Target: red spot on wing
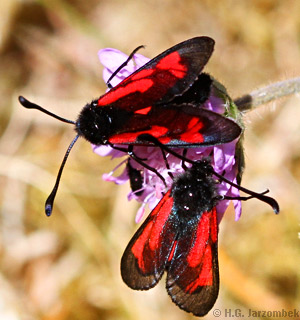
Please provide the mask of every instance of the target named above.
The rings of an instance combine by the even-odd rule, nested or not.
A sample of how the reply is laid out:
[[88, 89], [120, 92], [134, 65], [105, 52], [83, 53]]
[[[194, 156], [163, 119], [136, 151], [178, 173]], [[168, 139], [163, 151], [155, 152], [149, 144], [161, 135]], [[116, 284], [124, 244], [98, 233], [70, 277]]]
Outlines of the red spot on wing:
[[177, 243], [177, 241], [174, 241], [172, 249], [168, 258], [168, 261], [171, 261], [174, 255], [175, 250]]
[[151, 110], [152, 107], [151, 106], [141, 109], [136, 110], [134, 113], [137, 114], [147, 115]]
[[186, 287], [185, 290], [188, 293], [192, 293], [200, 287], [207, 286], [212, 286], [213, 284], [213, 280], [212, 259], [212, 254], [211, 247], [209, 246], [205, 248], [204, 255], [202, 262], [201, 270], [197, 278]]
[[98, 106], [104, 106], [115, 102], [121, 98], [122, 98], [136, 92], [143, 93], [150, 89], [151, 88], [153, 84], [153, 80], [149, 79], [145, 78], [147, 79], [143, 79], [136, 81], [127, 83], [125, 86], [120, 86], [115, 88], [117, 89], [109, 92], [103, 96], [99, 98], [98, 102]]
[[[200, 125], [198, 124], [199, 120], [199, 119], [195, 117], [191, 119], [187, 125], [187, 127], [189, 130], [193, 129], [196, 125]], [[202, 126], [203, 128], [203, 125], [201, 121]]]
[[151, 235], [149, 242], [149, 246], [151, 250], [155, 250], [159, 245], [160, 235], [167, 220], [171, 212], [173, 204], [173, 198], [169, 197], [170, 191], [163, 197], [168, 197], [168, 198], [159, 209], [159, 211], [157, 215], [157, 218], [153, 227]]
[[187, 71], [187, 67], [184, 65], [180, 63], [181, 58], [178, 52], [177, 53], [176, 51], [172, 53], [163, 58], [157, 65], [158, 68], [161, 69], [167, 70], [173, 74], [176, 78], [182, 78], [186, 75]]
[[[143, 134], [150, 134], [154, 137], [159, 138], [165, 135], [168, 131], [168, 129], [164, 127], [154, 125], [151, 129], [135, 132], [131, 132], [118, 134], [114, 136], [110, 137], [109, 142], [113, 144], [132, 143], [136, 142], [138, 137]], [[171, 140], [168, 136], [163, 139], [158, 139], [163, 143], [167, 143]]]
[[138, 261], [139, 268], [143, 270], [144, 270], [143, 257], [143, 252], [145, 245], [148, 240], [150, 236], [151, 231], [153, 226], [153, 221], [150, 221], [149, 223], [144, 229], [142, 233], [136, 241], [132, 247], [132, 252]]
[[146, 77], [150, 77], [155, 71], [155, 69], [144, 69], [142, 70], [137, 73], [132, 75], [130, 78], [131, 81], [139, 80]]
[[182, 133], [180, 136], [180, 140], [183, 141], [191, 143], [200, 143], [204, 141], [204, 138], [202, 134], [200, 133], [204, 126], [203, 122], [197, 118], [193, 117], [188, 123], [186, 132]]
[[197, 229], [196, 238], [192, 248], [189, 253], [187, 257], [187, 259], [189, 266], [193, 268], [198, 266], [201, 262], [202, 259], [204, 255], [205, 249], [206, 248], [210, 233], [210, 218], [207, 212], [204, 212], [201, 217], [198, 228]]

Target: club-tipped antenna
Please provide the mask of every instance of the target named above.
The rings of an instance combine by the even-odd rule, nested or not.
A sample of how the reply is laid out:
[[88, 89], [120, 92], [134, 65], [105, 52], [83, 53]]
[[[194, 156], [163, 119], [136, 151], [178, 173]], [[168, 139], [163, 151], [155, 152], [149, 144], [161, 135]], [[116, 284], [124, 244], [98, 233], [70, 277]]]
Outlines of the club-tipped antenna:
[[125, 62], [122, 63], [112, 74], [109, 78], [106, 83], [108, 88], [111, 89], [112, 87], [111, 83], [110, 82], [119, 72], [122, 68], [124, 68], [133, 57], [136, 52], [145, 46], [141, 45], [132, 51], [132, 52], [128, 57]]
[[[250, 195], [251, 197], [256, 198], [270, 205], [275, 213], [276, 214], [278, 214], [280, 210], [277, 201], [271, 197], [265, 195], [266, 192], [261, 193], [257, 193], [253, 191], [236, 184], [226, 178], [220, 174], [219, 174], [213, 170], [212, 172], [216, 177], [243, 192]], [[149, 141], [163, 149], [169, 153], [180, 159], [193, 165], [196, 163], [196, 162], [185, 157], [172, 150], [172, 149], [162, 144], [158, 139], [154, 137], [149, 134], [143, 134], [139, 136], [139, 140]]]
[[19, 96], [18, 98], [21, 105], [26, 108], [29, 109], [36, 109], [50, 116], [63, 122], [72, 124], [76, 124], [76, 122], [75, 121], [66, 119], [59, 116], [51, 112], [36, 104], [31, 102], [22, 96]]
[[70, 144], [66, 152], [60, 167], [59, 171], [57, 175], [56, 181], [51, 193], [50, 194], [47, 199], [45, 205], [45, 212], [47, 216], [50, 216], [52, 212], [54, 200], [57, 192], [61, 176], [66, 162], [72, 148], [79, 137], [79, 135], [76, 135], [76, 136]]
[[[66, 152], [62, 162], [57, 176], [56, 181], [51, 193], [50, 194], [46, 201], [45, 206], [45, 212], [47, 216], [50, 216], [52, 212], [54, 200], [57, 192], [61, 176], [66, 162], [70, 152], [75, 143], [78, 139], [80, 135], [76, 135], [76, 136], [72, 141], [69, 146]], [[51, 112], [36, 104], [31, 102], [22, 96], [19, 96], [18, 98], [21, 105], [26, 108], [29, 109], [36, 109], [54, 118], [63, 122], [71, 124], [76, 125], [75, 121], [63, 118]]]
[[221, 180], [227, 183], [241, 191], [250, 195], [250, 197], [246, 197], [249, 199], [254, 198], [256, 198], [270, 205], [275, 213], [276, 214], [278, 214], [280, 210], [277, 201], [273, 198], [265, 195], [268, 191], [267, 189], [267, 192], [257, 193], [249, 189], [243, 187], [234, 183], [227, 179], [223, 176], [219, 174], [213, 170], [213, 174]]
[[[246, 196], [248, 197], [238, 196], [235, 197], [231, 196], [227, 196], [223, 195], [225, 196], [221, 196], [221, 200], [235, 200], [246, 201], [257, 197], [254, 196]], [[263, 195], [269, 193], [269, 189], [268, 189], [263, 192], [259, 194]]]

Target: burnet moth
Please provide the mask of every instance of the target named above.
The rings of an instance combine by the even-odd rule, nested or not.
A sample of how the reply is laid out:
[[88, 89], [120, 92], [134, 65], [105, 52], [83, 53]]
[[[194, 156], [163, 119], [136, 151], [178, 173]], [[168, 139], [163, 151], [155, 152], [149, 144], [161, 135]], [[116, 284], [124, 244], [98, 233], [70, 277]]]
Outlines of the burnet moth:
[[[218, 247], [218, 226], [216, 204], [225, 198], [218, 194], [217, 184], [222, 180], [250, 194], [250, 197], [239, 197], [240, 200], [245, 200], [255, 197], [261, 199], [271, 205], [275, 213], [279, 213], [279, 207], [275, 199], [263, 195], [269, 191], [258, 194], [230, 182], [214, 171], [207, 157], [196, 162], [183, 173], [176, 177], [171, 188], [163, 197], [134, 235], [125, 250], [121, 260], [121, 275], [124, 282], [131, 288], [137, 290], [146, 290], [152, 288], [158, 283], [162, 276], [166, 271], [166, 289], [172, 300], [178, 307], [197, 316], [204, 316], [211, 310], [217, 298], [219, 289]], [[214, 179], [213, 175], [217, 176], [218, 180]]]
[[219, 288], [219, 280], [217, 242], [218, 230], [216, 207], [219, 197], [214, 179], [207, 169], [208, 163], [204, 161], [200, 161], [175, 179], [172, 188], [168, 191], [135, 234], [126, 248], [121, 260], [121, 274], [124, 282], [131, 288], [137, 290], [146, 290], [155, 286], [161, 278], [164, 272], [167, 271], [166, 288], [174, 303], [184, 310], [198, 316], [203, 316], [211, 309], [217, 299]]
[[213, 52], [214, 40], [208, 37], [197, 37], [185, 41], [176, 45], [155, 57], [104, 95], [88, 104], [83, 108], [76, 121], [65, 119], [46, 110], [40, 106], [27, 100], [22, 96], [18, 97], [20, 102], [26, 108], [37, 109], [57, 119], [74, 125], [77, 134], [67, 150], [61, 165], [54, 188], [46, 201], [45, 209], [47, 216], [51, 215], [54, 200], [58, 187], [61, 175], [68, 156], [74, 144], [80, 136], [95, 145], [109, 145], [113, 147], [117, 144], [126, 146], [151, 145], [153, 144], [140, 138], [144, 134], [149, 134], [157, 139], [160, 143], [172, 147], [183, 147], [206, 146], [221, 144], [232, 141], [241, 135], [242, 128], [236, 121], [224, 116], [201, 107], [204, 101], [208, 98], [213, 80], [208, 75], [201, 73]]

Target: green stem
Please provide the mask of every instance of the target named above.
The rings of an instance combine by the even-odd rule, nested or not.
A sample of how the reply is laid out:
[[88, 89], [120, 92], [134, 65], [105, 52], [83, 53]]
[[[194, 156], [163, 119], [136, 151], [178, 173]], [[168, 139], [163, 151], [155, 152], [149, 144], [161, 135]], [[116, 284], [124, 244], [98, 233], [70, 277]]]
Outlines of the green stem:
[[264, 104], [276, 99], [293, 94], [300, 92], [300, 77], [291, 79], [275, 83], [270, 85], [254, 91], [249, 94], [243, 95], [242, 97], [235, 99], [235, 103], [240, 111], [249, 111], [260, 105]]

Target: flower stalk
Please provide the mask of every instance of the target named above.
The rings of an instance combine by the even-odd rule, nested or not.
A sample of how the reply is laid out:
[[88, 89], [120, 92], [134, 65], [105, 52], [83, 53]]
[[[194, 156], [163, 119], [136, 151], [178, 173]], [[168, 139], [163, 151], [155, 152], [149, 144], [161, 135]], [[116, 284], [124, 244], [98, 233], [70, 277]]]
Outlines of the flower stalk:
[[300, 77], [290, 79], [283, 81], [277, 82], [264, 87], [253, 91], [238, 98], [234, 100], [234, 102], [240, 111], [245, 111], [247, 112], [252, 110], [261, 105], [265, 104], [274, 100], [300, 92]]

